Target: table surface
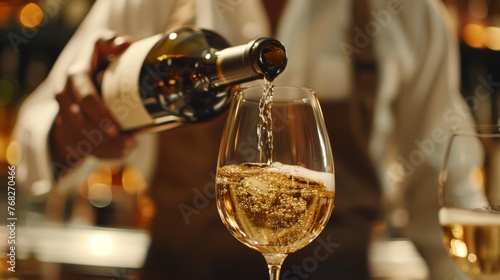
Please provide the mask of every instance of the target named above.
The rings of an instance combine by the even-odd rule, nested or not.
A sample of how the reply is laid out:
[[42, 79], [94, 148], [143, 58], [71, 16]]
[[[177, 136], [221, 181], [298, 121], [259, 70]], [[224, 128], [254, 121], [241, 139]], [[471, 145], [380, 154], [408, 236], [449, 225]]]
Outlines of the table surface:
[[[148, 231], [123, 229], [116, 229], [86, 226], [54, 225], [47, 225], [27, 228], [18, 228], [18, 259], [27, 259], [32, 256], [42, 263], [54, 263], [71, 266], [106, 268], [110, 271], [117, 268], [124, 269], [137, 269], [141, 267], [150, 241]], [[428, 273], [426, 265], [410, 241], [403, 239], [395, 240], [378, 240], [371, 245], [369, 258], [372, 272], [375, 280], [426, 280]]]

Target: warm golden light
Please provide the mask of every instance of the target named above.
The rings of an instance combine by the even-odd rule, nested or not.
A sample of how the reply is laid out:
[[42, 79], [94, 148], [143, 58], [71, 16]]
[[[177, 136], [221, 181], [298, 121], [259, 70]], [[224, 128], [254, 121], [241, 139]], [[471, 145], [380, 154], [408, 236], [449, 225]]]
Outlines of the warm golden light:
[[469, 262], [474, 263], [477, 261], [477, 257], [476, 255], [471, 253], [472, 254], [469, 254], [467, 258], [469, 261]]
[[92, 236], [91, 237], [88, 244], [88, 248], [90, 252], [98, 256], [107, 256], [113, 253], [115, 245], [114, 244], [114, 240], [109, 235], [96, 233], [98, 234], [96, 234]]
[[480, 168], [473, 168], [470, 173], [469, 178], [471, 186], [475, 187], [475, 188], [483, 190], [484, 188], [484, 177], [483, 170]]
[[169, 35], [169, 39], [172, 40], [176, 39], [177, 37], [177, 33], [172, 33]]
[[41, 7], [34, 3], [29, 3], [27, 4], [21, 8], [19, 15], [19, 22], [24, 26], [29, 28], [33, 28], [38, 26], [42, 21], [44, 16], [43, 9], [42, 11]]
[[466, 44], [474, 48], [483, 48], [484, 46], [485, 30], [484, 26], [477, 24], [472, 24], [472, 23], [466, 25], [463, 30], [463, 38]]
[[105, 184], [101, 184], [97, 183], [89, 186], [88, 193], [88, 199], [90, 203], [96, 207], [101, 208], [105, 207], [111, 204], [113, 197], [111, 186]]
[[2, 151], [6, 151], [8, 144], [7, 145], [8, 140], [0, 133], [0, 162], [5, 162], [6, 160], [6, 156], [4, 152]]
[[140, 195], [137, 200], [138, 208], [143, 217], [147, 218], [151, 218], [155, 215], [156, 209], [154, 203], [150, 197], [144, 195]]
[[87, 179], [87, 185], [90, 186], [94, 184], [100, 183], [101, 184], [111, 185], [112, 183], [112, 171], [111, 169], [108, 165], [104, 164], [100, 164], [95, 170], [95, 171], [90, 174]]
[[487, 27], [485, 30], [485, 46], [493, 50], [500, 50], [500, 27]]
[[459, 238], [463, 238], [464, 233], [463, 228], [463, 227], [458, 226], [454, 226], [451, 228], [453, 236]]
[[450, 242], [450, 253], [454, 256], [464, 258], [468, 255], [468, 252], [466, 244], [462, 241], [458, 239], [452, 239]]
[[122, 184], [123, 188], [128, 194], [133, 195], [144, 191], [146, 187], [146, 182], [140, 170], [134, 166], [128, 166], [124, 168], [122, 175]]
[[0, 26], [5, 26], [9, 22], [13, 8], [11, 4], [3, 2], [0, 2]]
[[100, 164], [87, 178], [87, 184], [85, 189], [84, 185], [80, 190], [85, 198], [85, 190], [86, 192], [86, 196], [91, 204], [95, 206], [100, 208], [108, 206], [112, 201], [113, 197], [112, 190], [113, 177], [111, 167], [106, 164]]
[[16, 141], [12, 141], [7, 147], [6, 152], [6, 158], [7, 162], [11, 165], [17, 165], [19, 161], [20, 157], [20, 150], [21, 152], [19, 145]]

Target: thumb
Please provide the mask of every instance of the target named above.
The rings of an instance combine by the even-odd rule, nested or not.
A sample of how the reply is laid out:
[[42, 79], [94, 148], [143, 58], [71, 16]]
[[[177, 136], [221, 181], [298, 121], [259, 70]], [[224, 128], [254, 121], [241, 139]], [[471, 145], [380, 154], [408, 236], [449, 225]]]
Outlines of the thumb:
[[96, 41], [93, 55], [92, 60], [91, 69], [93, 73], [97, 73], [105, 69], [114, 58], [119, 55], [127, 49], [133, 41], [132, 37], [125, 35], [119, 35], [113, 32], [104, 35]]

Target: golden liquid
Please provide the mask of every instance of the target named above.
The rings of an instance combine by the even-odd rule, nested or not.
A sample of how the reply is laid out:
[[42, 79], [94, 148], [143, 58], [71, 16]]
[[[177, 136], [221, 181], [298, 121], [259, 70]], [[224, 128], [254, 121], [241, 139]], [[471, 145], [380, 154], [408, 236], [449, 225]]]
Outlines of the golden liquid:
[[448, 250], [448, 253], [459, 268], [463, 272], [472, 279], [483, 280], [487, 280], [500, 279], [500, 225], [466, 225], [455, 223], [447, 225], [442, 225], [444, 238], [444, 242]]
[[269, 171], [269, 166], [259, 165], [230, 165], [218, 169], [217, 176], [217, 201], [220, 214], [223, 221], [233, 235], [239, 240], [248, 246], [262, 253], [291, 253], [307, 245], [320, 233], [327, 223], [334, 206], [334, 191], [330, 190], [321, 182], [280, 172], [276, 170]]
[[274, 147], [273, 146], [272, 115], [271, 111], [274, 93], [274, 84], [270, 81], [266, 80], [264, 86], [263, 94], [259, 102], [259, 121], [257, 125], [258, 148], [264, 158], [269, 163], [273, 162], [272, 156]]

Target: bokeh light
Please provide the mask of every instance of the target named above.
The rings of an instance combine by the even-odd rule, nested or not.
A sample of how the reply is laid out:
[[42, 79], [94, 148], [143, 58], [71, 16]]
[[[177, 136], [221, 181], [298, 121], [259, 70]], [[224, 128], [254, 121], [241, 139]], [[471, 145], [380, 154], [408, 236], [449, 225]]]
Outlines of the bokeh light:
[[7, 146], [6, 151], [6, 158], [7, 162], [11, 165], [17, 165], [19, 162], [20, 156], [20, 152], [21, 150], [19, 145], [16, 141], [13, 141]]
[[496, 51], [500, 50], [500, 27], [487, 27], [485, 30], [485, 44], [489, 49], [496, 50]]
[[458, 257], [463, 258], [467, 257], [468, 253], [467, 245], [461, 240], [457, 239], [452, 239], [450, 242], [450, 253], [454, 256]]
[[485, 30], [484, 26], [477, 24], [470, 23], [465, 26], [463, 30], [463, 38], [466, 44], [474, 48], [483, 48], [484, 46]]
[[96, 183], [89, 186], [88, 193], [88, 199], [90, 203], [96, 207], [101, 208], [105, 207], [111, 204], [113, 197], [111, 187], [110, 185]]
[[128, 194], [133, 195], [142, 192], [146, 189], [147, 184], [140, 170], [134, 166], [131, 165], [126, 167], [125, 168], [122, 174], [122, 185], [124, 189]]
[[26, 27], [31, 28], [37, 27], [42, 21], [44, 17], [44, 15], [43, 11], [40, 6], [34, 3], [28, 3], [20, 9], [19, 16], [18, 21], [19, 19], [19, 23]]
[[88, 186], [99, 183], [102, 184], [111, 185], [112, 183], [112, 171], [109, 165], [105, 164], [100, 164], [100, 165], [96, 167], [95, 171], [93, 172], [88, 176], [87, 181]]

